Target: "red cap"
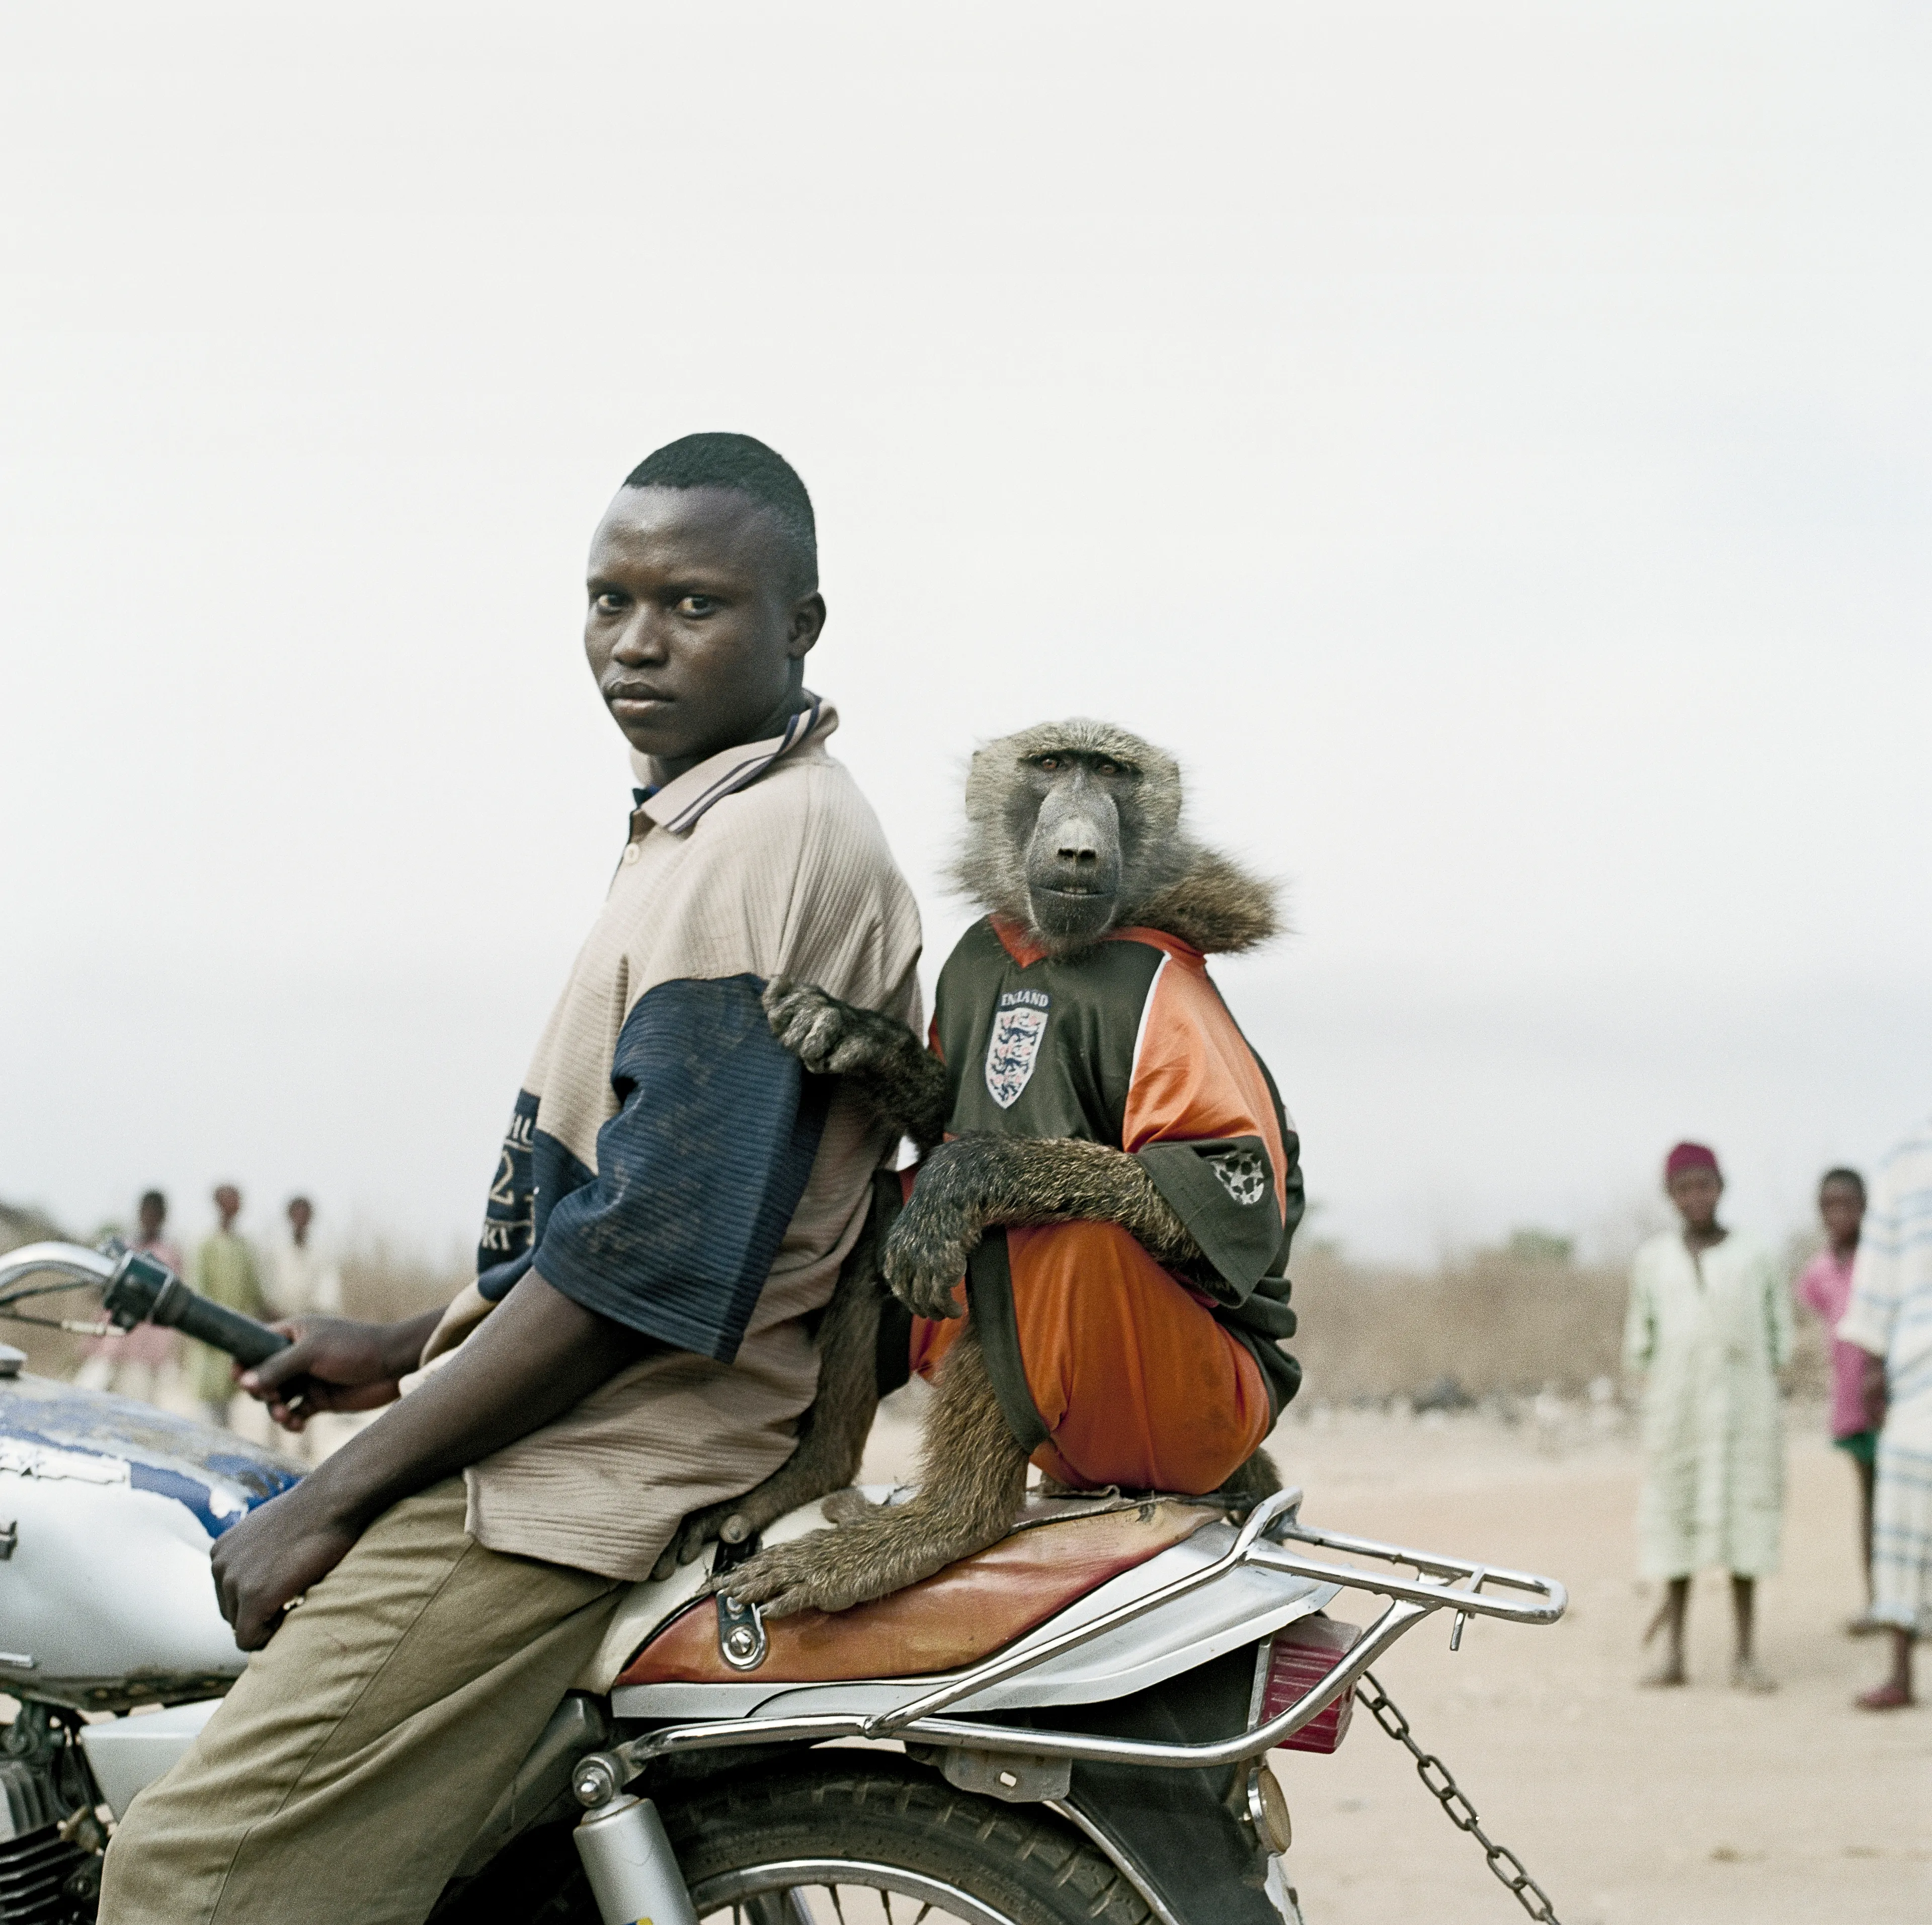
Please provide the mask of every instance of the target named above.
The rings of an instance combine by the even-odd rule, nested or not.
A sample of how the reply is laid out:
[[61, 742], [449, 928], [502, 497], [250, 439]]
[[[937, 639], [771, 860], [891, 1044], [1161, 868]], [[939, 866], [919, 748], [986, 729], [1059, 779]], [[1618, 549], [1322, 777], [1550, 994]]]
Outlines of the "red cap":
[[1720, 1175], [1718, 1162], [1714, 1152], [1702, 1144], [1688, 1141], [1678, 1143], [1668, 1154], [1664, 1171], [1666, 1183], [1685, 1171], [1702, 1168]]

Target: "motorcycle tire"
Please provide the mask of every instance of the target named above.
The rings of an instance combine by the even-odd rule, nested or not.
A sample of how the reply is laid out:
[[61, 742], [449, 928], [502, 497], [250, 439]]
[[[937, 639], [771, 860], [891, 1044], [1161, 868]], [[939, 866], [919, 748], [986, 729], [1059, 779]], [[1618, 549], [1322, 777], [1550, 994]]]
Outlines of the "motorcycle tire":
[[[796, 1755], [769, 1773], [661, 1794], [658, 1805], [702, 1925], [815, 1925], [815, 1921], [879, 1921], [920, 1918], [963, 1925], [1154, 1925], [1149, 1908], [1111, 1863], [1070, 1826], [1034, 1807], [1006, 1804], [956, 1791], [940, 1780], [884, 1753], [836, 1750]], [[437, 1910], [440, 1925], [601, 1925], [566, 1826], [520, 1840], [447, 1912]]]

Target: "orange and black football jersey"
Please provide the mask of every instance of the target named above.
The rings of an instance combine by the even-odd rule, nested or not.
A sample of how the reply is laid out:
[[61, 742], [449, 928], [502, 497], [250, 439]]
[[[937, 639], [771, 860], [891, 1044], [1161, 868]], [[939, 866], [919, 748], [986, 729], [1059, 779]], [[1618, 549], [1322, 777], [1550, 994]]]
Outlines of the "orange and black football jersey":
[[1192, 1233], [1212, 1268], [1186, 1279], [1213, 1299], [1218, 1318], [1256, 1354], [1278, 1407], [1298, 1386], [1299, 1368], [1276, 1343], [1295, 1328], [1285, 1268], [1291, 1238], [1304, 1208], [1298, 1141], [1268, 1070], [1240, 1033], [1208, 973], [1202, 952], [1177, 937], [1150, 928], [1124, 928], [1072, 960], [1047, 957], [1017, 926], [995, 916], [978, 922], [957, 944], [938, 979], [932, 1036], [948, 1071], [950, 1135], [976, 1133], [1095, 1141], [1133, 1154]]

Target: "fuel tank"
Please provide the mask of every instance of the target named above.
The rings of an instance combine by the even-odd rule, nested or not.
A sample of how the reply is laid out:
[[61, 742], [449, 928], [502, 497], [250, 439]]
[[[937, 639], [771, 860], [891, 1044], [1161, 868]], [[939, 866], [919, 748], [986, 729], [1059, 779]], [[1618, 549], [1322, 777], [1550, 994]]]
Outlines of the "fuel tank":
[[91, 1711], [206, 1699], [224, 1692], [245, 1662], [216, 1605], [208, 1560], [214, 1540], [251, 1510], [298, 1481], [300, 1466], [229, 1433], [127, 1399], [26, 1374], [0, 1375], [0, 1687]]

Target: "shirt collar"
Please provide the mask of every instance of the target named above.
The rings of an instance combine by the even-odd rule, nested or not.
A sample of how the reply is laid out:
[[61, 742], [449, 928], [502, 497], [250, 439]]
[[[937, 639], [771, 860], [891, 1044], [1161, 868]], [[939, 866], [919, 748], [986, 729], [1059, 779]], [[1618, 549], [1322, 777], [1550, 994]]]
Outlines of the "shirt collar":
[[650, 789], [651, 773], [648, 758], [632, 750], [632, 764], [637, 781], [645, 791], [640, 802], [641, 811], [656, 824], [675, 833], [686, 833], [718, 800], [746, 787], [761, 777], [780, 757], [807, 744], [820, 742], [838, 727], [838, 713], [830, 703], [806, 691], [808, 706], [792, 715], [781, 736], [757, 742], [736, 745], [722, 751], [655, 790]]

